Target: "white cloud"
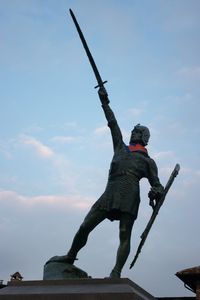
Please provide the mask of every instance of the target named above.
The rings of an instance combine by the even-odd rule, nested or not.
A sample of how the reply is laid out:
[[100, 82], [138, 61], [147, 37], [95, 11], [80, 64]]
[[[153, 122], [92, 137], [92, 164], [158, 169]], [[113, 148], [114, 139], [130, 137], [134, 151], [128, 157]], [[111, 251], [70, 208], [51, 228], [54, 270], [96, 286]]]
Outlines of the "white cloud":
[[0, 143], [0, 153], [3, 154], [4, 157], [9, 160], [13, 157], [12, 156], [11, 152], [7, 149], [7, 145], [5, 143], [1, 142]]
[[26, 134], [40, 133], [41, 132], [45, 129], [44, 128], [36, 124], [33, 124], [23, 129], [24, 132], [26, 132]]
[[165, 158], [174, 157], [174, 152], [172, 151], [161, 151], [156, 153], [152, 156], [156, 159], [161, 159]]
[[103, 127], [99, 127], [94, 130], [94, 134], [99, 136], [103, 136], [107, 134], [109, 131], [108, 126], [101, 126]]
[[21, 205], [24, 207], [28, 207], [33, 206], [38, 207], [42, 205], [51, 206], [63, 209], [69, 210], [73, 209], [74, 210], [84, 210], [88, 209], [94, 201], [94, 199], [89, 197], [84, 197], [80, 195], [61, 196], [59, 195], [47, 195], [29, 196], [18, 194], [17, 192], [10, 190], [1, 190], [0, 193], [0, 201], [2, 206], [6, 204], [14, 204]]
[[143, 110], [138, 108], [133, 108], [129, 109], [127, 113], [128, 113], [129, 116], [134, 117], [139, 117], [143, 112]]
[[79, 137], [69, 136], [56, 136], [52, 138], [52, 141], [57, 142], [63, 144], [69, 144], [75, 142], [77, 142], [79, 139]]
[[27, 145], [34, 149], [39, 156], [45, 158], [51, 158], [54, 154], [53, 150], [49, 147], [43, 144], [42, 142], [31, 136], [26, 135], [22, 134], [20, 136], [20, 142], [21, 140], [22, 144]]
[[78, 127], [78, 126], [77, 122], [73, 121], [74, 122], [68, 122], [64, 123], [63, 128], [65, 129], [74, 128]]
[[78, 181], [79, 175], [81, 172], [79, 168], [78, 171], [74, 163], [66, 158], [65, 156], [60, 154], [55, 154], [52, 161], [54, 167], [56, 176], [55, 177], [55, 182], [60, 186], [64, 187], [68, 192], [69, 193], [77, 193]]
[[200, 66], [195, 66], [191, 67], [182, 67], [182, 68], [178, 70], [178, 74], [182, 75], [186, 77], [192, 77], [193, 79], [196, 78], [200, 78]]

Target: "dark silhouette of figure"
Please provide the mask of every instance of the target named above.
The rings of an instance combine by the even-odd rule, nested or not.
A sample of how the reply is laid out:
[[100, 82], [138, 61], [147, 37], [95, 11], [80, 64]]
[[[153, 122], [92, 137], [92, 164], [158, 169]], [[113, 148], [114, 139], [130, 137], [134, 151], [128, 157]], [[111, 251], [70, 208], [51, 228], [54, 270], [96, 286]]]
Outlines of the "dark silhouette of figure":
[[151, 186], [151, 189], [148, 195], [150, 199], [149, 204], [154, 208], [156, 201], [159, 201], [163, 191], [163, 187], [159, 182], [157, 167], [153, 159], [149, 157], [147, 149], [144, 147], [148, 144], [150, 133], [148, 128], [139, 124], [135, 126], [131, 133], [130, 144], [126, 145], [123, 140], [121, 131], [114, 114], [109, 105], [109, 100], [105, 89], [101, 87], [98, 92], [109, 127], [111, 131], [114, 153], [109, 172], [108, 180], [106, 188], [104, 192], [101, 196], [94, 204], [84, 220], [74, 238], [70, 249], [66, 255], [61, 257], [61, 261], [73, 264], [80, 249], [85, 246], [89, 233], [101, 222], [105, 219], [114, 220], [119, 220], [119, 235], [120, 243], [117, 253], [116, 262], [114, 267], [110, 274], [110, 278], [120, 278], [122, 269], [128, 257], [130, 250], [130, 243], [132, 228], [137, 216], [140, 202], [139, 183], [140, 179], [147, 178]]
[[11, 281], [22, 281], [23, 277], [22, 276], [19, 272], [15, 272], [14, 274], [10, 275], [11, 277]]

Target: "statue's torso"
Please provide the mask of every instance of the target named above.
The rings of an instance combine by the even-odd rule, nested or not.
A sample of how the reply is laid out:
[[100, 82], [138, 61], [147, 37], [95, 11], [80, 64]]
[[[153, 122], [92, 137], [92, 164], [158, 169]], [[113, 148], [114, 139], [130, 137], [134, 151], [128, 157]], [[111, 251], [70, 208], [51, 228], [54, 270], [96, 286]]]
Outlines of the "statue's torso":
[[[118, 210], [118, 211], [132, 214], [136, 219], [140, 202], [139, 185], [139, 180], [144, 177], [148, 177], [149, 164], [150, 158], [146, 155], [142, 153], [138, 152], [132, 152], [128, 151], [127, 146], [123, 145], [123, 146], [115, 150], [115, 152], [111, 164], [109, 172], [108, 182], [105, 191], [99, 199], [94, 205], [95, 208], [103, 209], [109, 212]], [[111, 216], [111, 220], [116, 218]]]
[[140, 179], [144, 177], [148, 177], [149, 163], [150, 159], [147, 154], [139, 151], [134, 152], [130, 152], [128, 148], [124, 143], [123, 145], [115, 150], [113, 158], [111, 164], [109, 172], [109, 180], [113, 179], [117, 176], [124, 175], [122, 174], [127, 175], [129, 174], [133, 176], [135, 184], [138, 183]]

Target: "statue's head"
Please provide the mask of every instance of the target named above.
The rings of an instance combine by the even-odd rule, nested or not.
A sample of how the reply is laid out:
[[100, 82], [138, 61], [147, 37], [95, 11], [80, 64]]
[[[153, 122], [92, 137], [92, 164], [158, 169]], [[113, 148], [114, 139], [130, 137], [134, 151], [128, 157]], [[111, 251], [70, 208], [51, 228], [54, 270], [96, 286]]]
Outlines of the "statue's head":
[[138, 143], [144, 146], [146, 146], [148, 143], [150, 137], [150, 133], [149, 129], [145, 126], [143, 126], [139, 124], [137, 124], [134, 128], [131, 133], [130, 143]]

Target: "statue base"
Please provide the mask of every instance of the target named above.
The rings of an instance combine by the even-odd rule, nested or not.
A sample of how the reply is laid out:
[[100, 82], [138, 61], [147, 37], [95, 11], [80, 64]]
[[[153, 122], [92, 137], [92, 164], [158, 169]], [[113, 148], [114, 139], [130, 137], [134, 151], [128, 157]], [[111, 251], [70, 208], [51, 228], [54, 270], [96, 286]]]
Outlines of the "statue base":
[[68, 299], [73, 300], [123, 300], [155, 300], [155, 298], [143, 289], [136, 284], [130, 280], [126, 278], [119, 279], [82, 279], [54, 280], [32, 281], [10, 281], [5, 288], [0, 289], [0, 300], [64, 300]]
[[75, 279], [90, 278], [86, 272], [75, 266], [62, 261], [62, 256], [54, 256], [49, 261], [48, 260], [44, 266], [44, 270], [43, 277], [44, 280], [56, 280]]

